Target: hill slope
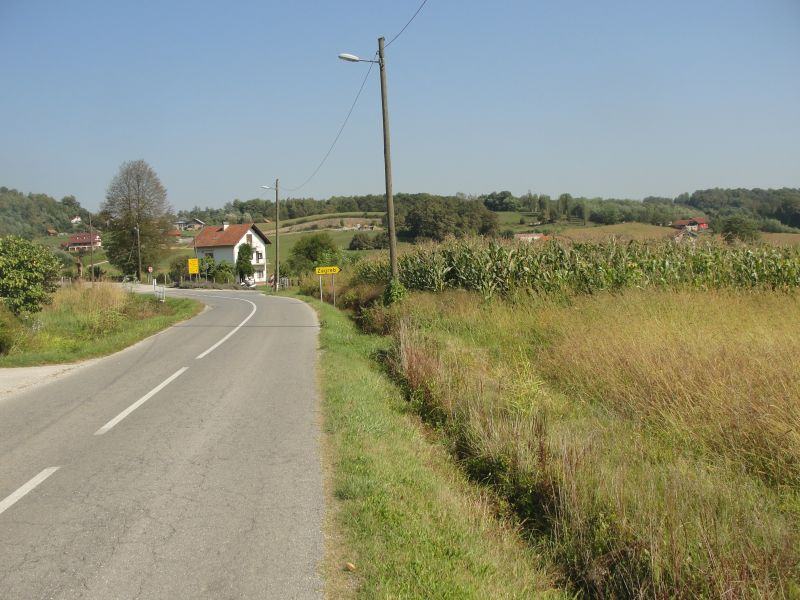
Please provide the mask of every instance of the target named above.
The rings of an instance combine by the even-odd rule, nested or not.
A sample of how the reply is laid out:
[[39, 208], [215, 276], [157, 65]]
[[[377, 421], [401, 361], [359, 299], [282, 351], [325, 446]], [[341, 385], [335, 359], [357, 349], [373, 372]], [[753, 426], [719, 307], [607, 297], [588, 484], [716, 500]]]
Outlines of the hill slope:
[[59, 231], [72, 231], [71, 219], [77, 215], [86, 220], [90, 213], [82, 208], [74, 197], [66, 196], [60, 202], [45, 194], [24, 194], [18, 190], [0, 187], [0, 236], [7, 235], [17, 235], [27, 238], [32, 238], [46, 233], [47, 228], [53, 228]]

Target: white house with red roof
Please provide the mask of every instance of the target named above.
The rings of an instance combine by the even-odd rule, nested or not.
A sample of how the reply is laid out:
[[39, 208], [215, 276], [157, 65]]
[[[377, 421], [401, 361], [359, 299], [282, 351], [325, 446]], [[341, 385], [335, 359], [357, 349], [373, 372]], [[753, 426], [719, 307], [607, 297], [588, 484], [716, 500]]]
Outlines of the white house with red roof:
[[253, 249], [253, 254], [251, 259], [254, 269], [254, 278], [257, 284], [266, 282], [268, 277], [267, 268], [268, 264], [266, 247], [271, 243], [263, 232], [253, 223], [241, 224], [230, 224], [223, 222], [222, 226], [205, 226], [194, 239], [194, 245], [198, 258], [211, 257], [218, 263], [224, 260], [231, 265], [235, 265], [241, 244], [249, 244]]

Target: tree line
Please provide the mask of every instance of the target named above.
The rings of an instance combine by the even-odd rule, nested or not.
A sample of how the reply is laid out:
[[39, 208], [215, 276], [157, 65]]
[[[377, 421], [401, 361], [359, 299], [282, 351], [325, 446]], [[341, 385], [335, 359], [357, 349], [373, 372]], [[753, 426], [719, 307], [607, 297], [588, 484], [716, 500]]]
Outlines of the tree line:
[[[527, 193], [517, 197], [509, 191], [497, 191], [480, 195], [395, 194], [399, 230], [412, 238], [425, 237], [433, 239], [466, 233], [496, 233], [496, 221], [484, 212], [484, 208], [493, 213], [510, 211], [526, 213], [538, 223], [555, 223], [560, 222], [610, 224], [633, 222], [666, 225], [680, 219], [703, 217], [719, 221], [734, 215], [752, 220], [757, 228], [766, 231], [793, 231], [800, 226], [800, 188], [764, 189], [732, 189], [717, 188], [682, 194], [673, 198], [652, 196], [640, 200], [576, 196], [566, 193], [554, 198], [548, 195]], [[343, 212], [381, 212], [385, 210], [385, 196], [372, 194], [356, 196], [334, 196], [327, 199], [289, 198], [281, 202], [281, 219], [286, 219]], [[178, 216], [184, 218], [196, 217], [208, 223], [233, 222], [257, 222], [274, 219], [275, 206], [273, 201], [261, 199], [241, 200], [236, 199], [220, 208], [196, 208], [179, 212]]]

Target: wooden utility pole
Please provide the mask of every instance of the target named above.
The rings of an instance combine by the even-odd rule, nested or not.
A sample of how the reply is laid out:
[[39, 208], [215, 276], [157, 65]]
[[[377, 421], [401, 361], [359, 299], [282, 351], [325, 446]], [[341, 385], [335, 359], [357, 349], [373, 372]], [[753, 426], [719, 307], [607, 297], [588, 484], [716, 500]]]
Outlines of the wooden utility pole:
[[89, 213], [89, 217], [90, 251], [90, 279], [93, 288], [94, 278], [94, 269], [93, 250], [94, 244], [92, 222], [92, 215], [93, 214]]
[[392, 174], [390, 148], [390, 137], [388, 103], [388, 94], [384, 52], [385, 40], [381, 36], [378, 40], [378, 47], [382, 105], [384, 150], [385, 174], [385, 180], [389, 242], [389, 249], [392, 279], [397, 279], [399, 274], [398, 270], [396, 240], [394, 207], [393, 203]]
[[135, 228], [137, 245], [138, 264], [137, 271], [137, 278], [139, 282], [141, 282], [142, 274], [141, 250], [140, 239], [140, 229], [138, 223]]
[[276, 205], [275, 220], [275, 284], [274, 288], [277, 292], [280, 288], [280, 275], [279, 252], [279, 179], [276, 177], [275, 186], [275, 203]]

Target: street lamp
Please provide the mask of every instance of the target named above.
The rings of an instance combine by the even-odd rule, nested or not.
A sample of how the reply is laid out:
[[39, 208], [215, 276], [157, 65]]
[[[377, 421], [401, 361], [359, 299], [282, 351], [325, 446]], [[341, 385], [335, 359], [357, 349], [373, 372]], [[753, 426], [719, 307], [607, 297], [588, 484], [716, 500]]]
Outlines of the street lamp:
[[266, 190], [273, 189], [275, 190], [275, 205], [276, 203], [275, 212], [275, 283], [274, 281], [275, 291], [279, 291], [279, 280], [280, 276], [279, 265], [279, 188], [279, 179], [276, 178], [274, 186], [263, 185], [260, 187]]
[[389, 122], [385, 60], [384, 47], [386, 42], [382, 36], [378, 40], [378, 61], [362, 59], [355, 55], [347, 53], [338, 54], [340, 59], [349, 62], [366, 62], [379, 64], [380, 73], [382, 108], [384, 149], [385, 179], [389, 241], [389, 249], [392, 279], [396, 280], [398, 276], [395, 224], [395, 219], [393, 201]]

